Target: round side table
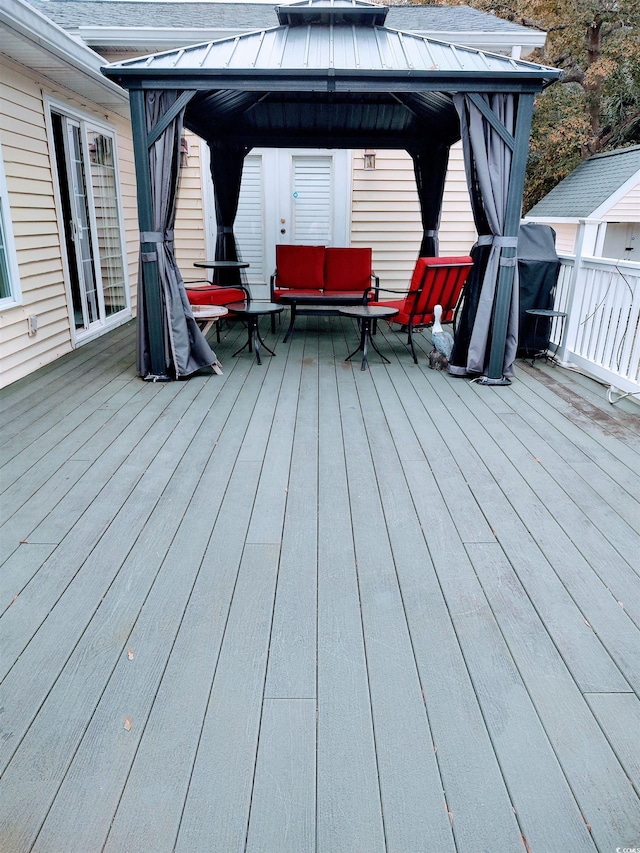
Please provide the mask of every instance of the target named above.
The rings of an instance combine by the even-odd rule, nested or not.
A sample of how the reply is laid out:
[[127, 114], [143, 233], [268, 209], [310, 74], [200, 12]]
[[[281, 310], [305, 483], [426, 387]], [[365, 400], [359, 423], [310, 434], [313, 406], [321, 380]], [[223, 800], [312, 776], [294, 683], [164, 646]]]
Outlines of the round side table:
[[398, 309], [382, 306], [375, 306], [362, 305], [358, 306], [350, 306], [338, 309], [340, 314], [354, 318], [360, 321], [360, 345], [344, 360], [348, 361], [359, 352], [363, 353], [361, 368], [363, 372], [368, 366], [368, 347], [369, 343], [385, 363], [391, 363], [378, 349], [371, 335], [371, 326], [374, 321], [392, 317], [399, 313]]

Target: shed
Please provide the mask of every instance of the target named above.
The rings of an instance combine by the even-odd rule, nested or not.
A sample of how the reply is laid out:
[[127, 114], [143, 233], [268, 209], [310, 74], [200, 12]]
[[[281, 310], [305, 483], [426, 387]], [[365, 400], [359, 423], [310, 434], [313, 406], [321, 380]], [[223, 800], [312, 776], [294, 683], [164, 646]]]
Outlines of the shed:
[[[180, 133], [184, 125], [208, 142], [218, 205], [230, 211], [218, 224], [217, 259], [234, 257], [233, 221], [243, 159], [252, 146], [407, 148], [414, 160], [425, 232], [420, 254], [436, 254], [438, 222], [449, 147], [462, 137], [468, 181], [478, 234], [475, 275], [478, 298], [464, 302], [473, 315], [470, 338], [455, 365], [463, 374], [478, 373], [494, 384], [505, 382], [512, 373], [517, 341], [517, 300], [514, 296], [517, 236], [534, 95], [561, 75], [554, 69], [385, 27], [387, 8], [358, 0], [311, 0], [278, 8], [279, 26], [235, 37], [213, 41], [109, 65], [103, 72], [130, 91], [138, 190], [141, 243], [139, 370], [148, 379], [183, 377], [216, 359], [191, 318], [172, 248], [173, 201], [177, 181]], [[225, 192], [215, 174], [225, 175]]]
[[597, 154], [580, 164], [571, 174], [558, 184], [527, 213], [526, 220], [551, 225], [557, 233], [558, 251], [574, 253], [580, 222], [589, 223], [589, 245], [583, 247], [583, 253], [601, 257], [640, 261], [640, 145]]

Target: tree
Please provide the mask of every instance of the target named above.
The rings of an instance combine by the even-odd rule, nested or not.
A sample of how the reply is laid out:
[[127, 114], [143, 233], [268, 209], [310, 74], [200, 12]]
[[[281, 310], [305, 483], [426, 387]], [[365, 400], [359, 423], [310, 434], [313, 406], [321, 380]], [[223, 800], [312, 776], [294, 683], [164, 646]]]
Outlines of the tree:
[[435, 0], [440, 5], [468, 5], [517, 23], [548, 32], [545, 47], [526, 58], [564, 70], [564, 78], [543, 92], [536, 100], [525, 192], [525, 210], [529, 208], [577, 166], [581, 160], [601, 151], [640, 143], [640, 2], [635, 0], [490, 0]]

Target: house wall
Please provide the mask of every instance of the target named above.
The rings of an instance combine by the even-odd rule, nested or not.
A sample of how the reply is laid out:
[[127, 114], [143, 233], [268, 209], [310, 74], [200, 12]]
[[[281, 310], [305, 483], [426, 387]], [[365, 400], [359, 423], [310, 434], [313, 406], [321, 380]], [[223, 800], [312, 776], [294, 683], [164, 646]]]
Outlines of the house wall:
[[608, 222], [640, 222], [640, 181], [633, 187], [604, 214], [602, 218]]
[[[374, 268], [384, 286], [395, 287], [406, 286], [414, 268], [422, 237], [422, 227], [412, 159], [406, 151], [376, 151], [375, 170], [364, 170], [363, 150], [355, 150], [353, 156], [353, 176], [351, 245], [372, 246]], [[452, 147], [445, 189], [440, 230], [440, 255], [449, 256], [468, 254], [476, 238], [463, 163], [461, 143]]]
[[187, 143], [188, 153], [182, 155], [176, 209], [176, 218], [174, 231], [176, 260], [183, 277], [186, 281], [201, 280], [206, 277], [205, 271], [192, 268], [194, 261], [205, 259], [207, 255], [205, 240], [205, 208], [203, 200], [201, 177], [201, 146], [206, 143], [186, 130], [185, 137]]
[[575, 247], [575, 243], [578, 227], [578, 223], [554, 222], [547, 223], [556, 231], [556, 250], [558, 254], [573, 254]]
[[[68, 352], [73, 345], [54, 188], [53, 166], [46, 126], [45, 96], [49, 96], [87, 115], [105, 121], [105, 114], [62, 88], [47, 87], [26, 68], [3, 57], [0, 61], [0, 74], [3, 84], [0, 91], [0, 133], [22, 296], [20, 304], [5, 309], [0, 316], [0, 387], [11, 383]], [[130, 283], [136, 282], [138, 237], [133, 156], [130, 128], [123, 119], [109, 116], [106, 121], [116, 130], [120, 176], [120, 188], [125, 220], [127, 261]], [[38, 331], [32, 338], [28, 336], [28, 318], [37, 315]]]

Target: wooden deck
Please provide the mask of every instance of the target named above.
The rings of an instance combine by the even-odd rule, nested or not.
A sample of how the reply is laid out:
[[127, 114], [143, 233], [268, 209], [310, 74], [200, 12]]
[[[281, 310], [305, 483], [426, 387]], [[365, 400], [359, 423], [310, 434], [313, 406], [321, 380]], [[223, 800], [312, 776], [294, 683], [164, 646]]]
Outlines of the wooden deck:
[[377, 342], [393, 363], [386, 367], [373, 353], [368, 372], [342, 360], [356, 339], [350, 320], [303, 318], [291, 342], [258, 366], [249, 354], [231, 358], [244, 333], [236, 326], [216, 348], [226, 372], [167, 384], [146, 384], [135, 376], [132, 323], [80, 349], [2, 392], [0, 655], [0, 849], [5, 853], [187, 853], [526, 853], [608, 853], [640, 846], [640, 575], [639, 548], [640, 418], [632, 403], [609, 406], [600, 387], [559, 368], [519, 363], [517, 380], [509, 387], [485, 387], [414, 365], [400, 338], [383, 329]]

